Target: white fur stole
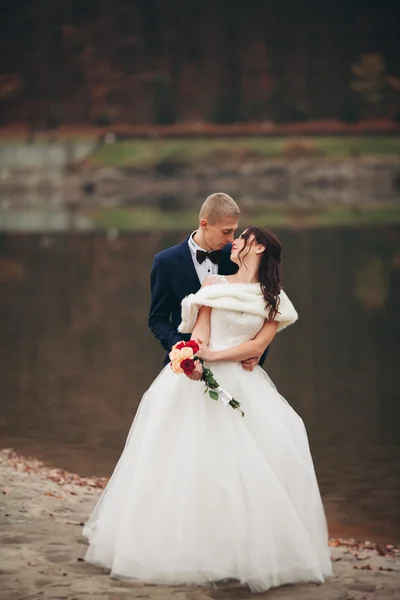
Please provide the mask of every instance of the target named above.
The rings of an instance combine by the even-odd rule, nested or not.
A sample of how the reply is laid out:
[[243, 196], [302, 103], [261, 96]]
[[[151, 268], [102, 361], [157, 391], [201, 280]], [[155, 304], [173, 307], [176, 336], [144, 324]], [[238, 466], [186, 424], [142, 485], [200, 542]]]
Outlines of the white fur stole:
[[[223, 283], [221, 284], [215, 284], [203, 287], [195, 294], [191, 294], [182, 299], [181, 310], [182, 321], [177, 330], [182, 333], [192, 333], [200, 307], [204, 305], [216, 308], [236, 311], [259, 315], [268, 318], [268, 308], [266, 308], [265, 301], [259, 283], [249, 284], [238, 283], [232, 284]], [[279, 311], [275, 318], [279, 323], [277, 331], [280, 331], [292, 324], [298, 319], [298, 315], [292, 303], [284, 291], [282, 289], [279, 296], [278, 311]]]

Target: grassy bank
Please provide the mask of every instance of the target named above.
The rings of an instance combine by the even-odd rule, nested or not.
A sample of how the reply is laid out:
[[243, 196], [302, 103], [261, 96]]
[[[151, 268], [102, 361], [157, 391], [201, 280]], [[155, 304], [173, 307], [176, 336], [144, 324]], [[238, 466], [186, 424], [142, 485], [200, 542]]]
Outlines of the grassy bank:
[[[305, 228], [380, 225], [400, 224], [400, 207], [374, 207], [357, 210], [344, 207], [334, 207], [324, 210], [312, 210], [288, 208], [280, 210], [276, 209], [243, 211], [241, 222], [243, 226], [252, 223], [269, 228]], [[172, 231], [188, 231], [194, 229], [198, 224], [198, 213], [192, 210], [164, 211], [157, 209], [135, 208], [122, 208], [96, 208], [85, 210], [85, 215], [91, 219], [95, 227], [107, 229], [115, 228], [119, 230], [134, 231], [147, 231], [151, 230]]]
[[253, 137], [228, 139], [199, 139], [129, 140], [99, 145], [89, 159], [90, 166], [109, 166], [117, 168], [151, 166], [167, 161], [175, 161], [190, 164], [200, 161], [206, 161], [217, 164], [230, 161], [243, 162], [250, 159], [257, 160], [279, 158], [325, 157], [338, 158], [361, 156], [400, 156], [400, 136], [309, 137], [296, 138], [270, 137]]

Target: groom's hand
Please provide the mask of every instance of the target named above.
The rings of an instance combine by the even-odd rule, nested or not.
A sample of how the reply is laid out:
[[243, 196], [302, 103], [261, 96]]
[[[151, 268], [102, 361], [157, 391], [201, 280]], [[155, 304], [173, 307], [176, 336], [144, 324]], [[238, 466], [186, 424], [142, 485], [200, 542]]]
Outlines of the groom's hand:
[[247, 371], [253, 371], [256, 366], [258, 365], [260, 358], [261, 357], [254, 357], [241, 361], [241, 363], [242, 367]]

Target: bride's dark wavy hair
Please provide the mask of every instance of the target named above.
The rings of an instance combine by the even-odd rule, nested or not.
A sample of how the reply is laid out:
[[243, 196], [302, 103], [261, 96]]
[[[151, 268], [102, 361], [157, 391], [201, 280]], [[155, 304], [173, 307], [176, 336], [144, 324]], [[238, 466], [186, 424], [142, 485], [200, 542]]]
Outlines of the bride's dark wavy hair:
[[241, 236], [245, 240], [245, 244], [238, 254], [238, 261], [243, 264], [243, 260], [250, 250], [249, 239], [253, 236], [256, 243], [265, 247], [265, 251], [261, 255], [259, 266], [258, 277], [263, 295], [269, 310], [268, 319], [273, 322], [278, 312], [278, 299], [281, 288], [280, 283], [281, 279], [281, 275], [280, 271], [282, 246], [279, 240], [272, 232], [260, 227], [249, 226]]

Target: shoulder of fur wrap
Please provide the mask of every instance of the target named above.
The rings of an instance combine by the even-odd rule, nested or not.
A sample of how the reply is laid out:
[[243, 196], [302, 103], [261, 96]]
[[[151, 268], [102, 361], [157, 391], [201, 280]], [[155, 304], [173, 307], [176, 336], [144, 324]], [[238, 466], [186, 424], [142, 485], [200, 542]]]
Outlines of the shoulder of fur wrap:
[[298, 320], [298, 314], [294, 307], [293, 303], [290, 300], [284, 290], [281, 290], [279, 297], [278, 313], [274, 320], [279, 322], [278, 328], [277, 330], [278, 332], [284, 329], [288, 326], [294, 323]]

